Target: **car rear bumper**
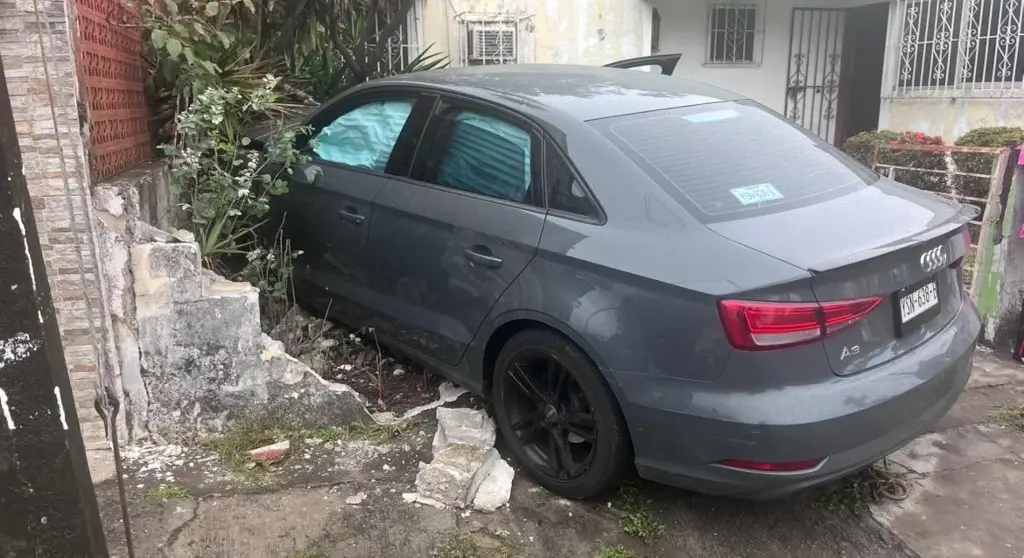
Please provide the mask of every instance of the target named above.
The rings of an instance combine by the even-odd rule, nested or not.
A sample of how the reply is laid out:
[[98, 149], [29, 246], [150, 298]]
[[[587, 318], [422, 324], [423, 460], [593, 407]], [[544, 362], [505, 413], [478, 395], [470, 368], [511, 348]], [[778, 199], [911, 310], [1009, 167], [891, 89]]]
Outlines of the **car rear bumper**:
[[[931, 428], [952, 407], [969, 380], [976, 341], [980, 331], [980, 320], [971, 302], [967, 303], [945, 329], [914, 350], [876, 368], [814, 386], [795, 386], [754, 393], [716, 392], [714, 383], [686, 383], [687, 398], [663, 398], [675, 404], [650, 405], [627, 403], [624, 409], [634, 444], [638, 472], [644, 478], [708, 494], [726, 495], [752, 499], [771, 499], [831, 481], [868, 466]], [[826, 460], [813, 470], [790, 473], [755, 472], [717, 465], [723, 459], [784, 463], [820, 458]], [[625, 397], [629, 400], [629, 374], [615, 374]], [[665, 379], [664, 393], [680, 393], [679, 380]], [[652, 389], [650, 377], [641, 382], [648, 391]]]

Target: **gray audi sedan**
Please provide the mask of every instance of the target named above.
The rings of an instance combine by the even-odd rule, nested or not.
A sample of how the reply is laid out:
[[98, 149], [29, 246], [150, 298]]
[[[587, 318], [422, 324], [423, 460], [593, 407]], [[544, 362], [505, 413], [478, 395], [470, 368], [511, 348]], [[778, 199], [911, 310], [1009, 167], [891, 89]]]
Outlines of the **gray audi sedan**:
[[296, 270], [300, 300], [351, 325], [372, 327], [382, 343], [490, 399], [505, 447], [520, 467], [542, 485], [567, 498], [590, 498], [615, 488], [634, 466], [641, 477], [706, 493], [762, 499], [780, 496], [861, 470], [929, 429], [952, 406], [968, 380], [980, 322], [974, 305], [963, 289], [961, 268], [970, 240], [965, 227], [974, 210], [879, 176], [768, 109], [722, 89], [621, 65], [617, 68], [547, 65], [488, 66], [416, 73], [364, 83], [321, 107], [305, 121], [312, 131], [303, 141], [313, 156], [281, 201], [287, 234], [304, 253]]

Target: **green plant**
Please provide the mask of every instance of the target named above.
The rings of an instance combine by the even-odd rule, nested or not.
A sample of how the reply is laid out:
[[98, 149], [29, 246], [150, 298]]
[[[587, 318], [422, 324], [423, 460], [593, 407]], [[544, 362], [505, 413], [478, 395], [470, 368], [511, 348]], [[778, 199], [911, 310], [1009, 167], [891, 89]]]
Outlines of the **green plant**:
[[[848, 139], [843, 146], [845, 152], [869, 168], [879, 164], [937, 171], [942, 172], [925, 172], [902, 169], [896, 169], [896, 180], [915, 187], [931, 191], [940, 192], [948, 190], [946, 173], [948, 169], [942, 137], [928, 136], [919, 132], [896, 132], [884, 130], [863, 132]], [[902, 145], [913, 146], [935, 146], [935, 149], [919, 150], [899, 150]], [[888, 167], [883, 167], [876, 170], [885, 174]]]
[[1008, 408], [1001, 411], [997, 416], [997, 421], [1005, 427], [1014, 429], [1020, 432], [1024, 432], [1024, 405], [1020, 405], [1014, 407]]
[[480, 558], [483, 554], [482, 550], [471, 534], [464, 533], [460, 535], [448, 537], [441, 544], [431, 555], [437, 558]]
[[157, 488], [152, 490], [147, 494], [149, 498], [162, 501], [171, 500], [181, 500], [189, 498], [188, 490], [179, 485], [172, 484], [168, 485], [162, 485]]
[[[960, 146], [989, 147], [1004, 147], [1010, 145], [1015, 146], [1024, 143], [1024, 128], [1002, 126], [977, 128], [966, 133], [956, 140], [955, 145]], [[977, 174], [991, 174], [996, 157], [990, 154], [968, 153], [953, 153], [952, 158], [958, 171]], [[986, 178], [954, 175], [954, 182], [957, 192], [963, 195], [985, 200], [988, 196], [990, 179]]]
[[896, 500], [906, 499], [909, 489], [905, 474], [895, 472], [890, 470], [886, 464], [882, 465], [874, 465], [842, 479], [834, 490], [820, 493], [814, 501], [814, 506], [835, 511], [844, 511], [854, 514], [859, 514], [867, 512], [870, 505], [878, 502], [885, 498]]
[[635, 558], [636, 555], [630, 550], [620, 545], [602, 548], [600, 554], [600, 558]]
[[617, 500], [618, 506], [627, 514], [620, 519], [620, 526], [624, 532], [640, 540], [645, 544], [650, 545], [664, 534], [665, 526], [652, 515], [646, 508], [639, 491], [634, 485], [624, 485], [619, 492]]

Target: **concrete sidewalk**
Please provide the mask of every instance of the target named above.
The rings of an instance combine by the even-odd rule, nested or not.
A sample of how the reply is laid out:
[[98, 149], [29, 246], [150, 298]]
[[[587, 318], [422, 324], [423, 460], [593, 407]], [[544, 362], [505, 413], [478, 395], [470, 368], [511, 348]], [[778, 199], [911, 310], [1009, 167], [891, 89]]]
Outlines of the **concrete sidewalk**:
[[926, 557], [955, 557], [974, 556], [1019, 558], [1024, 556], [1024, 434], [1001, 426], [997, 417], [1002, 410], [1024, 404], [1024, 367], [1011, 362], [998, 360], [982, 352], [977, 358], [968, 388], [951, 411], [937, 426], [934, 432], [921, 437], [890, 457], [890, 461], [905, 469], [915, 481], [908, 498], [903, 501], [885, 501], [871, 508], [872, 515], [920, 555]]

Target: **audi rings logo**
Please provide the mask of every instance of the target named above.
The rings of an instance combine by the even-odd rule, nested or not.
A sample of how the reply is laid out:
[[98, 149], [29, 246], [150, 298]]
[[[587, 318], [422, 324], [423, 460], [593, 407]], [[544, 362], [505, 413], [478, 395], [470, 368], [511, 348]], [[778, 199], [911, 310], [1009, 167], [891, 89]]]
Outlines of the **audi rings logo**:
[[923, 253], [920, 258], [920, 265], [925, 272], [933, 272], [945, 266], [947, 262], [947, 257], [943, 246], [940, 245]]

